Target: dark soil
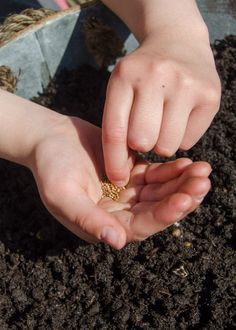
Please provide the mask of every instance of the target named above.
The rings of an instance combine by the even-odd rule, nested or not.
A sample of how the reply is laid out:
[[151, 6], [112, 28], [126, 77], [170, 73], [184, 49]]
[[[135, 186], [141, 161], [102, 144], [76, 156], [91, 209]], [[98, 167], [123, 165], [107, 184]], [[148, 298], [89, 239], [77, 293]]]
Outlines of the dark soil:
[[[179, 153], [179, 155], [188, 155], [195, 160], [205, 160], [210, 162], [214, 170], [212, 176], [212, 189], [199, 210], [187, 218], [180, 226], [182, 234], [179, 238], [172, 235], [173, 227], [141, 243], [132, 243], [120, 251], [115, 251], [102, 244], [90, 245], [79, 240], [60, 225], [50, 216], [41, 203], [32, 175], [28, 170], [17, 165], [1, 160], [0, 165], [0, 201], [1, 205], [0, 224], [0, 329], [53, 329], [57, 330], [64, 329], [159, 329], [163, 330], [182, 329], [231, 329], [236, 327], [235, 306], [235, 255], [233, 243], [233, 223], [236, 216], [236, 173], [235, 162], [236, 122], [235, 113], [236, 101], [235, 97], [236, 87], [236, 37], [231, 36], [217, 43], [214, 47], [217, 65], [223, 84], [223, 94], [221, 110], [203, 139], [188, 153]], [[37, 101], [60, 112], [79, 116], [100, 125], [106, 85], [109, 74], [104, 71], [97, 71], [89, 67], [82, 67], [77, 71], [61, 74]]]

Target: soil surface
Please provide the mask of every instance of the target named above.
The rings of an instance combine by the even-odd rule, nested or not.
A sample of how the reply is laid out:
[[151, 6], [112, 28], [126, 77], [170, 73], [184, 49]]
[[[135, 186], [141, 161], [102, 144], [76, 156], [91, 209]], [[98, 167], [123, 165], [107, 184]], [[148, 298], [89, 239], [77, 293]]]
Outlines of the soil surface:
[[[91, 245], [81, 241], [70, 233], [48, 214], [41, 202], [32, 175], [27, 169], [3, 160], [0, 161], [0, 274], [0, 329], [56, 329], [108, 329], [159, 329], [163, 330], [184, 329], [231, 329], [236, 327], [235, 308], [235, 252], [233, 244], [233, 228], [236, 215], [236, 171], [235, 164], [236, 120], [235, 116], [236, 96], [236, 35], [215, 43], [214, 50], [217, 65], [223, 84], [223, 93], [221, 110], [217, 115], [211, 127], [202, 139], [190, 152], [178, 153], [178, 156], [187, 155], [196, 160], [206, 160], [213, 166], [212, 181], [212, 188], [200, 209], [180, 224], [181, 236], [174, 226], [140, 243], [132, 243], [120, 251], [113, 250], [103, 244]], [[54, 80], [37, 102], [63, 113], [77, 115], [98, 125], [101, 123], [104, 95], [109, 74], [105, 71], [97, 71], [89, 67], [83, 67], [71, 73], [65, 72]], [[149, 155], [151, 159], [158, 160], [157, 156]]]

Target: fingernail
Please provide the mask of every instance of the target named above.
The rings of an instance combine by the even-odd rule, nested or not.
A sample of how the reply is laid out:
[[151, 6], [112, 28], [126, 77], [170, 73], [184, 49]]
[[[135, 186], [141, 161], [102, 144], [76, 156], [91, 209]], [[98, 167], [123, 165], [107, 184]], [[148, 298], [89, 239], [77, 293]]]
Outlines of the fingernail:
[[125, 181], [118, 181], [113, 183], [118, 187], [123, 187], [127, 184], [126, 183]]
[[198, 202], [196, 203], [201, 203], [203, 200], [205, 196], [206, 195], [201, 195], [203, 196], [199, 196], [195, 197], [195, 200]]
[[101, 240], [106, 243], [113, 246], [116, 246], [119, 240], [119, 235], [117, 231], [111, 227], [104, 227], [101, 234]]

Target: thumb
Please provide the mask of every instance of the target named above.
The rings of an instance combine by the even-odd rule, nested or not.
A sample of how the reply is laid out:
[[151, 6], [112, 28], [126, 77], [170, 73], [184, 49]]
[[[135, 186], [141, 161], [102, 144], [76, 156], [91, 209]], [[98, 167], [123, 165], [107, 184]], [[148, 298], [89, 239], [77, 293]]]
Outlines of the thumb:
[[99, 207], [85, 194], [78, 194], [73, 196], [65, 195], [61, 204], [60, 202], [60, 208], [52, 214], [58, 219], [58, 221], [80, 238], [89, 242], [95, 242], [102, 241], [117, 249], [121, 249], [126, 243], [126, 234], [125, 230], [112, 214], [109, 213]]

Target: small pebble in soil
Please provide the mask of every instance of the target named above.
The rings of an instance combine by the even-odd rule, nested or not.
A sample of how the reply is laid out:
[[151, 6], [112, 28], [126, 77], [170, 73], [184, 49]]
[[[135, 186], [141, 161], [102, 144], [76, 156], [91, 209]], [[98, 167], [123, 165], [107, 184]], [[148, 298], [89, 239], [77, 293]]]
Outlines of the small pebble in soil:
[[185, 248], [192, 248], [193, 244], [191, 242], [187, 241], [186, 240], [183, 244]]
[[172, 236], [176, 237], [176, 238], [180, 237], [182, 233], [180, 229], [179, 228], [175, 228], [172, 232]]
[[182, 278], [184, 278], [188, 276], [189, 274], [187, 270], [185, 269], [183, 265], [181, 265], [181, 266], [173, 270], [173, 273]]

